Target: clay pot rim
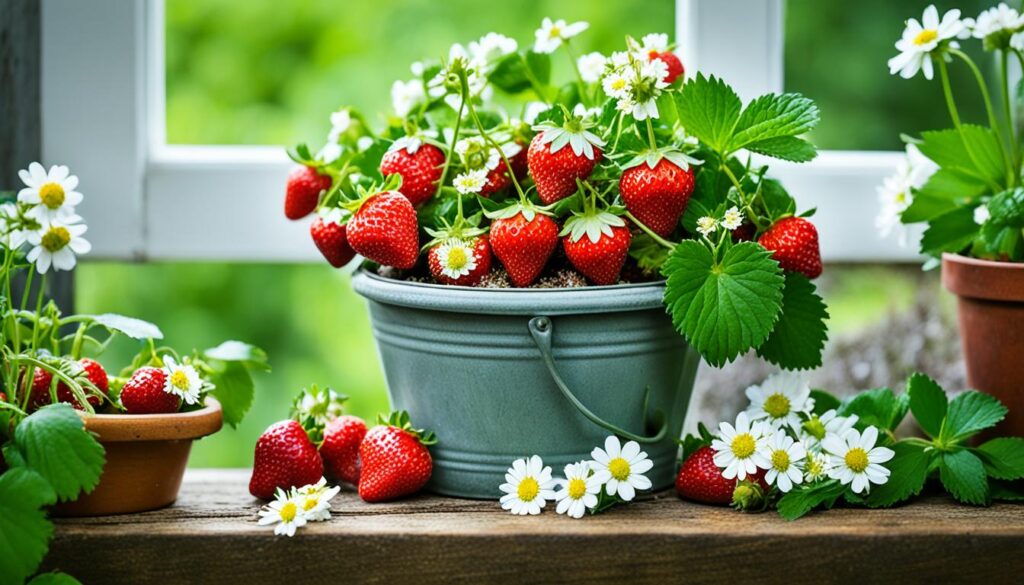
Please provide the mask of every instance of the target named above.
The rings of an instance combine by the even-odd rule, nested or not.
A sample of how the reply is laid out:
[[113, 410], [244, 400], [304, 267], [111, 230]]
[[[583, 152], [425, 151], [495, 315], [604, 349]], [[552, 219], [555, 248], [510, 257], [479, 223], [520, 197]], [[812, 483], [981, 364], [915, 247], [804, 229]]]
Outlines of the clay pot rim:
[[997, 301], [1024, 302], [1024, 263], [994, 261], [974, 258], [945, 252], [942, 256], [942, 282], [948, 290], [959, 296], [964, 297]]
[[97, 414], [79, 413], [85, 423], [86, 429], [96, 434], [98, 439], [102, 442], [156, 441], [167, 440], [186, 440], [197, 439], [214, 433], [220, 430], [223, 424], [223, 416], [221, 404], [213, 397], [207, 397], [203, 408], [193, 411], [163, 414]]

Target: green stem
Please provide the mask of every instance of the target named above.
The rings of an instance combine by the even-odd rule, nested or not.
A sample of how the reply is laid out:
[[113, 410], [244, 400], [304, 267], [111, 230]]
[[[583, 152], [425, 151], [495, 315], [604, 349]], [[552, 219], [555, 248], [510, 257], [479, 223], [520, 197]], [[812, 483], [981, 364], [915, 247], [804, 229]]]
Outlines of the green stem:
[[643, 231], [657, 243], [670, 250], [673, 250], [678, 245], [663, 238], [654, 232], [630, 212], [628, 210], [625, 215], [631, 220]]
[[516, 177], [511, 164], [499, 144], [491, 138], [484, 128], [480, 120], [472, 103], [469, 103], [469, 110], [470, 115], [478, 129], [481, 136], [491, 147], [496, 149], [505, 165], [506, 171], [522, 202], [526, 202], [526, 196], [519, 183]]
[[[960, 135], [965, 149], [975, 168], [979, 168], [978, 159], [969, 142], [964, 135], [959, 115], [952, 92], [947, 66], [945, 62], [941, 57], [935, 60], [939, 64], [940, 77], [943, 89], [945, 100], [954, 126]], [[993, 193], [997, 193], [1002, 191], [998, 184], [987, 178], [983, 178], [988, 184]]]
[[77, 360], [81, 358], [82, 347], [86, 333], [89, 327], [87, 323], [81, 323], [77, 329], [71, 348], [71, 354], [72, 359]]
[[468, 96], [468, 92], [465, 81], [463, 81], [461, 94], [462, 98], [454, 131], [439, 181], [434, 196], [435, 198], [439, 196], [444, 185], [451, 164], [451, 160], [455, 155], [455, 145], [458, 140], [462, 121], [463, 113], [469, 100]]
[[572, 68], [575, 73], [581, 102], [583, 103], [585, 107], [589, 107], [590, 103], [586, 90], [586, 85], [579, 70], [576, 57], [567, 39], [563, 43], [571, 63]]
[[957, 49], [950, 49], [950, 53], [958, 57], [966, 64], [973, 74], [983, 98], [989, 123], [995, 137], [997, 138], [1006, 169], [1007, 180], [1009, 184], [1009, 188], [1013, 186], [1012, 174], [1012, 168], [1013, 164], [1007, 151], [1003, 139], [1003, 133], [1000, 129], [994, 110], [989, 91], [983, 76], [979, 69], [970, 57]]
[[[1000, 52], [1001, 60], [1001, 74], [1002, 94], [1006, 127], [1011, 150], [1011, 155], [1014, 172], [1020, 164], [1019, 145], [1015, 130], [1015, 126], [1009, 87], [1009, 54], [1007, 49]], [[1017, 173], [1013, 172], [1011, 186], [1016, 183]]]
[[645, 119], [647, 131], [647, 135], [651, 150], [656, 151], [658, 147], [657, 146], [656, 140], [654, 132], [653, 125], [649, 117]]

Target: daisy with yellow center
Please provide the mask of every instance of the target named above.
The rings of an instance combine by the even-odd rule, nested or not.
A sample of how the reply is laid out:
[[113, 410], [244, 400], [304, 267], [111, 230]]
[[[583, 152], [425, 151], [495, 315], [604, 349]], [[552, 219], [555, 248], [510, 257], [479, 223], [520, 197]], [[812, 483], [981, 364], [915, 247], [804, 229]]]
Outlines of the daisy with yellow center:
[[295, 490], [293, 497], [309, 522], [324, 521], [331, 519], [330, 500], [340, 492], [340, 487], [327, 487], [326, 479], [322, 478], [318, 483], [304, 486]]
[[291, 493], [278, 489], [275, 495], [275, 500], [261, 509], [258, 513], [259, 517], [258, 524], [262, 526], [274, 525], [274, 535], [294, 536], [297, 529], [303, 527], [307, 522], [307, 518], [297, 498]]
[[472, 273], [478, 266], [477, 260], [472, 242], [456, 238], [451, 238], [439, 244], [436, 250], [436, 257], [443, 274], [452, 280], [456, 280]]
[[549, 18], [545, 17], [542, 22], [541, 27], [535, 31], [534, 53], [552, 53], [560, 47], [564, 41], [576, 36], [586, 30], [590, 25], [586, 22], [578, 22], [567, 24], [565, 20], [560, 19], [554, 22]]
[[713, 460], [716, 466], [723, 469], [722, 475], [726, 479], [745, 479], [749, 475], [756, 473], [758, 468], [768, 469], [772, 466], [763, 453], [766, 442], [765, 427], [761, 421], [752, 423], [745, 412], [740, 412], [737, 417], [734, 426], [725, 421], [719, 424], [719, 437], [712, 441], [711, 447], [715, 452]]
[[52, 267], [54, 271], [69, 270], [73, 269], [76, 263], [76, 255], [88, 253], [91, 249], [91, 244], [81, 236], [87, 231], [87, 225], [80, 223], [81, 217], [74, 215], [70, 215], [58, 220], [43, 223], [38, 230], [27, 233], [25, 239], [32, 247], [26, 255], [28, 261], [34, 263], [39, 274], [45, 274]]
[[653, 467], [653, 462], [634, 440], [622, 445], [617, 436], [608, 436], [605, 441], [603, 450], [598, 447], [591, 452], [596, 481], [605, 486], [606, 493], [611, 496], [615, 495], [627, 502], [633, 500], [637, 490], [646, 490], [652, 488], [652, 483], [644, 474]]
[[566, 465], [564, 469], [565, 479], [559, 481], [561, 487], [555, 494], [555, 500], [557, 501], [556, 512], [577, 519], [582, 518], [588, 509], [594, 509], [598, 503], [597, 495], [601, 490], [602, 485], [597, 475], [592, 473], [591, 464], [585, 460], [577, 463]]
[[77, 176], [71, 175], [67, 166], [54, 165], [47, 172], [39, 162], [32, 162], [28, 169], [19, 171], [19, 176], [26, 186], [18, 192], [18, 198], [20, 202], [35, 206], [27, 214], [41, 223], [62, 220], [74, 215], [74, 208], [83, 200], [83, 195], [76, 190], [79, 182]]
[[831, 468], [831, 463], [830, 456], [825, 453], [820, 453], [808, 452], [807, 456], [804, 463], [804, 480], [809, 483], [814, 482], [827, 477], [828, 473]]
[[724, 228], [731, 231], [739, 228], [743, 220], [743, 215], [735, 205], [725, 212], [721, 224]]
[[861, 435], [856, 429], [850, 429], [842, 438], [834, 435], [827, 436], [823, 442], [824, 450], [831, 455], [831, 468], [828, 473], [829, 477], [837, 479], [844, 485], [850, 484], [855, 493], [868, 492], [872, 483], [880, 485], [886, 483], [890, 474], [890, 470], [881, 465], [894, 457], [894, 451], [888, 448], [875, 446], [878, 435], [877, 427], [868, 426]]
[[453, 181], [453, 185], [458, 193], [465, 195], [470, 194], [479, 193], [488, 182], [486, 168], [479, 168], [481, 169], [471, 170], [457, 175]]
[[810, 388], [800, 376], [789, 372], [781, 372], [771, 376], [759, 385], [748, 387], [745, 394], [751, 403], [746, 412], [752, 420], [765, 420], [774, 428], [787, 426], [799, 431], [801, 423], [800, 413], [811, 412], [815, 402], [810, 396]]
[[190, 364], [178, 364], [173, 356], [163, 356], [165, 379], [164, 392], [180, 397], [189, 405], [195, 404], [199, 401], [203, 383], [196, 369]]
[[969, 32], [964, 22], [960, 18], [960, 11], [955, 9], [946, 12], [940, 21], [935, 5], [926, 7], [920, 22], [913, 18], [908, 20], [901, 38], [894, 46], [901, 52], [887, 62], [891, 74], [897, 74], [906, 79], [913, 78], [920, 70], [929, 81], [934, 75], [933, 58], [947, 58], [944, 52], [946, 48], [959, 48], [956, 38], [965, 38]]
[[714, 232], [715, 232], [718, 226], [718, 221], [712, 217], [705, 216], [699, 218], [697, 221], [697, 230], [702, 236], [707, 237]]
[[784, 432], [776, 432], [765, 442], [764, 455], [768, 460], [770, 465], [765, 476], [765, 481], [770, 485], [776, 485], [781, 492], [789, 492], [795, 484], [800, 484], [803, 478], [803, 474], [800, 467], [807, 455], [804, 445], [796, 441]]
[[542, 459], [535, 455], [527, 459], [517, 459], [508, 470], [505, 476], [506, 482], [498, 487], [505, 494], [500, 497], [501, 507], [516, 515], [533, 515], [540, 514], [547, 501], [555, 499], [554, 484], [552, 480], [551, 467], [543, 465]]

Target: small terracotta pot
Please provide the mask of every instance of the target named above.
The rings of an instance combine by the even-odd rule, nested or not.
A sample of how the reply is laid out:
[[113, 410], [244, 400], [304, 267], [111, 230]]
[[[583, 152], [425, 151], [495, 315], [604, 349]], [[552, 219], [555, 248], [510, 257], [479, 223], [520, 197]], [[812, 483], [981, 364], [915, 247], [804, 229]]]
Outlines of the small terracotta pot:
[[945, 287], [958, 296], [959, 327], [969, 387], [994, 395], [1010, 410], [1003, 422], [992, 431], [994, 435], [1024, 435], [1024, 304], [1024, 263], [999, 262], [976, 259], [953, 254], [944, 254], [942, 260], [942, 279]]
[[76, 501], [54, 505], [53, 514], [60, 516], [91, 516], [140, 512], [165, 507], [176, 500], [193, 440], [218, 432], [222, 426], [222, 408], [216, 400], [207, 397], [205, 407], [199, 410], [181, 413], [138, 415], [116, 414], [82, 414], [86, 429], [94, 433], [106, 451], [106, 462], [99, 484], [90, 494], [82, 494]]

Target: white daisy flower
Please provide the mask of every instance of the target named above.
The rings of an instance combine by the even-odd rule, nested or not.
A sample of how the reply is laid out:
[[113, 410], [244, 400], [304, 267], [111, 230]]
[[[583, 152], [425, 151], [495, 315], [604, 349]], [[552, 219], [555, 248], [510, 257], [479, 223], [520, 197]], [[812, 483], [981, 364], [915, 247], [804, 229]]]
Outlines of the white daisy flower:
[[598, 483], [604, 484], [607, 495], [617, 495], [624, 501], [630, 501], [635, 498], [636, 490], [646, 490], [652, 488], [652, 483], [644, 474], [653, 467], [653, 463], [634, 440], [622, 445], [617, 437], [613, 435], [606, 438], [603, 450], [596, 446], [591, 454], [594, 460], [593, 466]]
[[413, 79], [406, 82], [399, 80], [393, 82], [390, 93], [393, 107], [396, 114], [400, 117], [406, 117], [412, 111], [414, 107], [419, 106], [426, 98], [426, 93], [424, 84], [422, 79]]
[[763, 456], [769, 461], [770, 465], [765, 476], [765, 481], [770, 485], [776, 485], [781, 492], [785, 493], [790, 491], [794, 485], [802, 483], [803, 475], [800, 466], [808, 454], [803, 444], [796, 441], [785, 432], [775, 432], [765, 443]]
[[982, 225], [989, 220], [990, 216], [990, 212], [987, 206], [983, 204], [976, 207], [973, 211], [973, 219], [976, 224]]
[[599, 81], [604, 72], [607, 60], [600, 52], [592, 52], [581, 56], [577, 60], [577, 67], [583, 80], [588, 83], [595, 83]]
[[53, 220], [47, 223], [43, 223], [38, 231], [32, 231], [27, 234], [26, 239], [32, 247], [26, 256], [27, 261], [34, 263], [39, 274], [45, 274], [52, 266], [54, 271], [69, 270], [73, 269], [76, 263], [76, 256], [88, 253], [91, 249], [91, 244], [81, 236], [87, 231], [87, 226], [83, 223], [79, 223], [82, 218], [76, 215], [71, 215], [58, 220]]
[[669, 46], [668, 35], [664, 33], [651, 33], [642, 37], [641, 42], [641, 50], [646, 56], [655, 53], [659, 53], [667, 51]]
[[811, 483], [826, 478], [831, 467], [831, 457], [826, 453], [817, 453], [809, 451], [804, 462], [804, 482]]
[[275, 496], [275, 500], [261, 509], [258, 513], [259, 517], [258, 524], [262, 526], [267, 525], [274, 525], [274, 535], [280, 535], [293, 536], [298, 528], [305, 526], [308, 517], [303, 513], [299, 503], [293, 495], [278, 488]]
[[195, 368], [190, 364], [178, 364], [172, 355], [163, 356], [165, 379], [164, 392], [180, 397], [189, 405], [196, 404], [199, 400], [201, 391], [203, 387], [203, 382]]
[[560, 488], [555, 494], [555, 500], [557, 501], [556, 512], [578, 519], [583, 517], [587, 510], [595, 508], [598, 503], [598, 495], [602, 487], [599, 476], [592, 473], [590, 462], [583, 461], [577, 463], [566, 465], [564, 469], [565, 479], [560, 481]]
[[1012, 33], [1018, 31], [1024, 24], [1024, 19], [1017, 10], [1001, 2], [998, 6], [987, 9], [980, 14], [975, 21], [971, 31], [974, 38], [983, 39], [993, 34], [1002, 33]]
[[505, 476], [506, 483], [498, 487], [505, 494], [500, 497], [501, 507], [516, 515], [535, 515], [540, 513], [547, 500], [553, 500], [555, 496], [553, 489], [555, 485], [551, 476], [551, 468], [543, 465], [542, 459], [536, 454], [528, 459], [517, 459], [508, 470]]
[[774, 429], [785, 425], [795, 430], [799, 430], [801, 425], [800, 413], [813, 410], [814, 401], [810, 396], [810, 387], [800, 376], [790, 372], [780, 372], [771, 376], [759, 385], [748, 387], [745, 394], [751, 403], [746, 412], [754, 420], [766, 420]]
[[[438, 245], [436, 255], [439, 264], [444, 275], [454, 280], [470, 274], [477, 268], [477, 259], [471, 242], [456, 238], [451, 238]], [[472, 171], [475, 173], [484, 171]]]
[[697, 230], [702, 236], [707, 237], [712, 233], [715, 232], [718, 226], [718, 221], [714, 218], [705, 216], [697, 219]]
[[801, 428], [805, 440], [813, 450], [819, 450], [822, 442], [828, 435], [844, 436], [847, 431], [853, 428], [859, 419], [858, 415], [851, 415], [847, 417], [839, 416], [835, 409], [830, 409], [819, 416], [811, 415], [809, 419], [802, 423]]
[[332, 143], [336, 143], [342, 135], [351, 127], [352, 119], [349, 109], [346, 108], [332, 113], [330, 116], [331, 129], [328, 136], [328, 142]]
[[325, 478], [321, 478], [318, 483], [304, 486], [296, 489], [292, 496], [298, 505], [301, 512], [309, 522], [325, 521], [331, 518], [330, 500], [340, 492], [340, 486], [328, 487]]
[[79, 182], [77, 175], [70, 175], [69, 167], [61, 165], [51, 166], [48, 172], [39, 162], [32, 162], [27, 170], [19, 170], [19, 176], [26, 186], [18, 192], [18, 201], [35, 206], [27, 214], [41, 223], [61, 220], [66, 221], [68, 217], [74, 215], [74, 208], [83, 200], [83, 195], [76, 190]]
[[766, 443], [765, 425], [759, 421], [751, 423], [746, 413], [742, 412], [737, 415], [735, 426], [723, 421], [719, 426], [719, 437], [713, 440], [711, 447], [715, 452], [713, 459], [716, 466], [723, 469], [722, 475], [726, 479], [744, 479], [749, 475], [756, 473], [758, 467], [769, 469], [772, 465], [763, 453], [763, 448]]
[[726, 211], [720, 224], [726, 229], [731, 231], [740, 227], [743, 220], [743, 215], [735, 205]]
[[894, 457], [894, 451], [885, 447], [875, 447], [878, 431], [874, 426], [868, 426], [862, 435], [855, 429], [851, 429], [841, 438], [832, 434], [823, 441], [823, 448], [831, 455], [829, 477], [839, 480], [843, 485], [852, 484], [852, 488], [855, 493], [868, 492], [872, 483], [880, 485], [886, 483], [890, 474], [890, 470], [881, 465]]
[[605, 93], [611, 98], [621, 100], [629, 98], [632, 85], [631, 79], [622, 71], [613, 71], [605, 76], [602, 82], [602, 87]]
[[568, 25], [565, 20], [560, 19], [554, 22], [549, 18], [545, 17], [542, 22], [541, 27], [535, 31], [535, 37], [534, 52], [539, 53], [552, 53], [560, 47], [564, 41], [576, 36], [586, 30], [590, 25], [585, 22], [576, 22]]
[[912, 18], [908, 20], [901, 39], [894, 44], [901, 53], [887, 61], [891, 74], [897, 74], [906, 79], [914, 77], [918, 71], [923, 71], [924, 76], [929, 80], [933, 78], [934, 72], [931, 53], [946, 46], [956, 48], [960, 46], [954, 39], [960, 37], [966, 30], [964, 22], [960, 20], [960, 11], [956, 9], [946, 12], [940, 21], [936, 7], [931, 5], [925, 9], [921, 22]]
[[516, 51], [518, 47], [517, 41], [509, 37], [493, 32], [489, 32], [477, 41], [469, 43], [468, 50], [474, 63], [486, 73], [502, 58]]
[[487, 176], [488, 172], [486, 168], [481, 168], [461, 173], [453, 179], [453, 185], [459, 194], [464, 194], [479, 193], [487, 183]]
[[884, 179], [883, 184], [876, 188], [881, 208], [875, 222], [881, 238], [885, 238], [895, 231], [898, 236], [899, 246], [906, 246], [908, 233], [901, 220], [901, 214], [913, 203], [913, 190], [921, 188], [938, 169], [937, 165], [922, 154], [915, 144], [907, 144], [906, 149], [906, 156], [899, 161], [894, 174]]

